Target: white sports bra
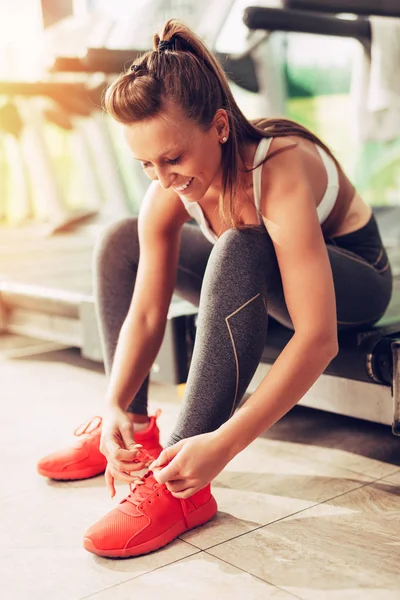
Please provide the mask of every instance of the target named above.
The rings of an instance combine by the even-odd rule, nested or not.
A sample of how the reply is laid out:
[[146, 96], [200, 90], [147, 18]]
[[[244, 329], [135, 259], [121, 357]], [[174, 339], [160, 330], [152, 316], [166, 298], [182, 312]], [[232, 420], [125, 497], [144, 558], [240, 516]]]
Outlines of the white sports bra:
[[[327, 187], [324, 195], [320, 203], [317, 207], [317, 212], [320, 224], [324, 222], [331, 212], [335, 204], [337, 198], [339, 187], [339, 175], [335, 164], [331, 157], [319, 146], [316, 143], [316, 147], [326, 168], [328, 179]], [[211, 228], [198, 202], [190, 202], [180, 195], [180, 198], [184, 205], [188, 213], [199, 225], [201, 230], [207, 239], [214, 245], [219, 238]], [[262, 164], [253, 170], [253, 189], [255, 205], [258, 214], [259, 222], [263, 222], [260, 210]], [[253, 167], [263, 161], [267, 154], [273, 138], [261, 138], [256, 150], [253, 163]]]

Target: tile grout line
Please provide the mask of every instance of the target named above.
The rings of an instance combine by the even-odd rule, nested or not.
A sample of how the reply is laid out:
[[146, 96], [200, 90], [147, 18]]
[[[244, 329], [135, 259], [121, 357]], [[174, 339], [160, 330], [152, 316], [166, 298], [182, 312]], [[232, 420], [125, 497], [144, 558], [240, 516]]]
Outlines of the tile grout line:
[[[129, 578], [123, 581], [97, 591], [93, 593], [79, 598], [79, 600], [87, 600], [91, 598], [95, 598], [96, 595], [110, 590], [124, 584], [146, 575], [153, 573], [170, 565], [174, 564], [203, 552], [202, 550], [178, 538], [175, 538], [180, 541], [191, 546], [191, 547], [196, 548], [197, 552], [181, 558], [174, 560], [169, 563], [160, 566], [135, 576]], [[145, 555], [139, 555], [136, 557], [128, 557], [122, 560], [128, 560], [138, 558]], [[105, 556], [100, 558], [106, 558]], [[153, 554], [152, 553], [147, 554]]]
[[212, 549], [239, 538], [284, 520], [290, 517], [300, 514], [316, 507], [353, 492], [362, 488], [383, 480], [394, 475], [400, 471], [398, 468], [396, 470], [379, 478], [364, 483], [352, 489], [312, 505], [306, 508], [296, 511], [285, 516], [262, 525], [251, 530], [225, 540], [217, 544], [210, 546], [205, 549], [200, 548], [192, 543], [185, 540], [178, 536], [179, 541], [183, 542], [198, 551], [190, 555], [176, 560], [136, 576], [130, 578], [124, 581], [102, 589], [93, 593], [79, 598], [79, 600], [87, 600], [91, 598], [95, 598], [96, 595], [112, 589], [141, 577], [157, 571], [170, 565], [180, 562], [185, 559], [202, 553], [217, 559], [239, 570], [292, 596], [298, 600], [302, 600], [302, 598], [258, 576], [253, 574], [238, 566], [209, 552]]
[[189, 542], [183, 542], [199, 550], [188, 556], [176, 560], [141, 574], [130, 578], [126, 580], [100, 590], [88, 595], [79, 598], [79, 600], [88, 600], [95, 597], [97, 595], [110, 590], [124, 584], [167, 567], [171, 565], [200, 554], [206, 554], [212, 558], [223, 562], [244, 573], [248, 574], [252, 577], [277, 589], [291, 596], [297, 600], [303, 600], [302, 598], [270, 582], [265, 580], [260, 577], [249, 572], [242, 568], [232, 564], [228, 561], [215, 556], [204, 550], [199, 549]]
[[262, 524], [249, 531], [243, 532], [243, 533], [208, 547], [203, 551], [206, 551], [215, 548], [228, 542], [232, 541], [249, 534], [284, 520], [290, 517], [300, 514], [316, 507], [320, 505], [331, 501], [345, 495], [353, 492], [369, 485], [376, 482], [372, 481], [370, 482], [366, 482], [352, 489], [337, 495], [315, 503], [308, 507], [294, 512], [272, 521], [266, 524]]
[[298, 600], [305, 600], [300, 597], [274, 584], [273, 583], [262, 578], [261, 577], [249, 572], [242, 568], [229, 562], [228, 560], [217, 557], [213, 555], [206, 550], [203, 552], [205, 553], [212, 557], [222, 561], [223, 562], [233, 567], [234, 568], [239, 570], [261, 581], [270, 585], [276, 589], [278, 589], [283, 592], [289, 595]]
[[232, 541], [258, 530], [269, 526], [278, 522], [311, 509], [322, 504], [324, 504], [332, 500], [348, 494], [375, 483], [393, 475], [399, 472], [399, 468], [392, 473], [384, 476], [373, 481], [367, 482], [353, 489], [320, 502], [301, 510], [276, 520], [234, 537], [209, 547], [203, 551], [213, 557], [218, 559], [255, 577], [283, 591], [292, 595], [300, 600], [304, 600], [303, 599], [284, 589], [276, 585], [271, 582], [251, 573], [240, 567], [218, 556], [213, 555], [209, 550], [222, 545], [230, 541]]
[[262, 529], [296, 515], [305, 512], [318, 506], [324, 504], [342, 496], [344, 496], [355, 491], [368, 486], [391, 475], [387, 475], [373, 481], [367, 482], [353, 489], [343, 493], [314, 504], [307, 508], [295, 512], [273, 521], [267, 524], [261, 525], [250, 531], [248, 531], [202, 550], [205, 553], [226, 563], [235, 568], [239, 569], [244, 572], [286, 593], [291, 595], [298, 600], [303, 600], [302, 598], [276, 585], [271, 582], [251, 573], [240, 567], [218, 556], [212, 554], [209, 550], [213, 549], [226, 543], [237, 539], [246, 535], [251, 534], [260, 529]]
[[400, 474], [400, 470], [398, 467], [395, 471], [385, 475], [382, 477], [375, 480], [378, 481], [379, 481], [386, 478], [391, 477], [394, 475], [399, 474]]
[[[360, 475], [366, 477], [371, 477], [374, 481], [374, 476], [368, 475], [366, 473], [359, 471], [357, 471], [353, 469], [346, 466], [344, 466], [335, 462], [331, 462], [330, 460], [315, 458], [312, 459], [313, 462], [317, 462], [321, 464], [328, 464], [334, 467], [335, 467], [348, 471], [357, 475]], [[396, 467], [396, 470], [399, 471], [400, 467]], [[391, 475], [385, 475], [382, 477], [386, 477]], [[378, 460], [376, 459], [371, 459], [374, 460]], [[380, 462], [384, 462], [382, 461], [377, 461]], [[388, 463], [383, 463], [386, 464], [390, 464]]]

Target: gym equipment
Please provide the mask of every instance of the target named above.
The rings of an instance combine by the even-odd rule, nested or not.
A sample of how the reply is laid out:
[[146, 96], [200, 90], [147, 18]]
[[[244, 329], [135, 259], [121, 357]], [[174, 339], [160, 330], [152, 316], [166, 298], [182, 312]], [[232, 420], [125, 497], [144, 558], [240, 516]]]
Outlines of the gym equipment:
[[353, 13], [359, 15], [364, 15], [368, 16], [375, 15], [381, 16], [400, 17], [400, 6], [398, 0], [348, 0], [344, 1], [334, 0], [283, 0], [284, 7], [291, 9], [296, 9], [332, 13], [336, 14], [343, 13]]

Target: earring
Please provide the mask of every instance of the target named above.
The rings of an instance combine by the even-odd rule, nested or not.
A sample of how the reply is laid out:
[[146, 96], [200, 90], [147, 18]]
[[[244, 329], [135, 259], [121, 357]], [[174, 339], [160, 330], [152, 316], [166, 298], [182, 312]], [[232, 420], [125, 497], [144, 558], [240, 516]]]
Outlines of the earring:
[[226, 136], [221, 139], [223, 140], [221, 141], [226, 142], [228, 138]]

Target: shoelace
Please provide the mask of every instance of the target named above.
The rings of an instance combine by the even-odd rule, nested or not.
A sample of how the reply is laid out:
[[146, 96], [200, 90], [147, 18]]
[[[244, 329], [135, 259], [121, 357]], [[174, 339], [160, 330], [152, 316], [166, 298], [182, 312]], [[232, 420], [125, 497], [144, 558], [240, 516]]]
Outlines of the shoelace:
[[[144, 502], [154, 491], [162, 486], [152, 476], [154, 471], [148, 470], [146, 474], [140, 477], [137, 477], [135, 481], [129, 484], [130, 490], [130, 494], [121, 501], [121, 503], [127, 501], [136, 506], [138, 506]], [[144, 462], [146, 467], [150, 465], [154, 460], [143, 447], [141, 448], [140, 459], [143, 457], [144, 460], [139, 462]], [[182, 515], [187, 528], [189, 528], [188, 519], [188, 504], [183, 500], [181, 500]]]
[[[129, 483], [130, 491], [129, 495], [122, 501], [128, 501], [137, 506], [143, 502], [154, 490], [159, 484], [148, 478], [154, 473], [150, 470], [142, 476], [137, 476], [133, 482]], [[143, 447], [140, 447], [140, 453], [136, 460], [142, 463], [147, 467], [155, 460]]]
[[131, 491], [127, 497], [122, 500], [127, 501], [137, 506], [139, 505], [147, 499], [159, 485], [151, 476], [153, 475], [152, 471], [148, 471], [145, 475], [137, 479], [133, 484], [131, 482], [129, 485]]
[[91, 418], [86, 422], [78, 427], [74, 432], [74, 436], [79, 436], [90, 433], [96, 429], [100, 426], [102, 422], [102, 418], [98, 416], [96, 416]]
[[[127, 497], [123, 499], [121, 503], [127, 501], [138, 507], [140, 504], [144, 503], [153, 492], [163, 486], [152, 477], [153, 473], [150, 469], [144, 476], [138, 478], [133, 484], [129, 484], [131, 491]], [[181, 500], [180, 502], [183, 518], [186, 526], [189, 530], [188, 515], [188, 506], [185, 500]], [[168, 488], [165, 488], [168, 494]], [[144, 449], [143, 453], [147, 453]], [[151, 461], [154, 460], [150, 457]]]

